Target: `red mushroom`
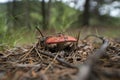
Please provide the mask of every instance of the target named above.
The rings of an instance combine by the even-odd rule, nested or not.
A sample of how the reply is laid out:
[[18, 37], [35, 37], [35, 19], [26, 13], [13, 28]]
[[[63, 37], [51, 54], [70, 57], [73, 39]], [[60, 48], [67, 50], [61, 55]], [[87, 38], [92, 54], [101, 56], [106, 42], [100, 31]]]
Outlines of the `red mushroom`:
[[54, 36], [48, 37], [45, 42], [47, 44], [62, 43], [67, 42], [76, 42], [77, 40], [77, 39], [71, 36], [60, 34], [56, 36]]

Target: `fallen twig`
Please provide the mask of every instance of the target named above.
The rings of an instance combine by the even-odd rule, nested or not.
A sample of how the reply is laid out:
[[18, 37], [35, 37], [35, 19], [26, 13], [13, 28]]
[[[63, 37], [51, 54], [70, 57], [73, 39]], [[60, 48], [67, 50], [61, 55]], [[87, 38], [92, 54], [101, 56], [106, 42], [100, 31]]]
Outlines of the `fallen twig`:
[[36, 28], [41, 35], [41, 37], [44, 37], [43, 33], [41, 31], [37, 26]]
[[109, 42], [106, 38], [104, 41], [103, 39], [103, 44], [100, 48], [100, 49], [95, 52], [94, 54], [89, 56], [85, 63], [90, 65], [91, 63], [91, 66], [102, 56], [105, 54], [106, 50], [107, 46], [108, 48]]
[[[103, 55], [104, 55], [105, 51], [106, 53], [106, 48], [108, 47], [109, 43], [107, 39], [102, 38], [103, 42], [103, 44], [100, 48], [100, 49], [96, 51], [93, 55], [90, 55], [84, 64], [80, 67], [79, 68], [79, 72], [77, 76], [76, 80], [90, 80], [90, 76], [92, 73], [92, 71], [94, 67], [94, 65], [99, 58]], [[92, 78], [91, 80], [93, 80]]]
[[35, 49], [35, 50], [41, 60], [42, 62], [43, 60], [40, 54], [36, 48]]
[[35, 49], [36, 45], [34, 46], [32, 46], [32, 48], [20, 58], [23, 58], [20, 60], [23, 60]]
[[45, 73], [53, 63], [56, 59], [59, 53], [58, 52], [54, 58], [50, 64], [49, 62], [49, 64], [45, 69], [43, 72]]
[[42, 65], [40, 64], [13, 64], [14, 67], [40, 67]]
[[116, 78], [120, 79], [120, 70], [116, 69], [118, 70], [114, 69], [102, 69], [98, 70], [100, 74], [108, 78]]
[[[64, 61], [64, 60], [57, 57], [56, 58], [56, 60], [67, 67], [72, 68], [76, 68], [77, 70], [77, 67], [72, 65], [67, 62]], [[40, 53], [44, 55], [48, 56], [52, 58], [54, 58], [55, 56], [51, 53], [46, 52], [39, 50]]]

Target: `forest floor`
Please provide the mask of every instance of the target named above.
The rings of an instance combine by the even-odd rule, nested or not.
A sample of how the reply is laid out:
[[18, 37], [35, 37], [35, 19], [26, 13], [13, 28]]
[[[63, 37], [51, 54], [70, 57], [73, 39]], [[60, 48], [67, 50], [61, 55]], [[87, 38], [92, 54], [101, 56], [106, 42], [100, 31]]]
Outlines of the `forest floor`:
[[[104, 29], [99, 30], [95, 28], [93, 29], [92, 27], [91, 31], [93, 32], [90, 32], [84, 28], [80, 35], [80, 40], [79, 38], [77, 42], [67, 43], [65, 41], [64, 45], [62, 42], [62, 47], [55, 44], [46, 45], [40, 45], [43, 43], [41, 42], [44, 38], [45, 37], [40, 37], [34, 44], [30, 45], [20, 46], [12, 48], [9, 48], [6, 46], [3, 47], [2, 51], [0, 51], [0, 80], [120, 80], [120, 40], [118, 37], [119, 33], [118, 30], [115, 31], [116, 33], [110, 36], [112, 36], [111, 38], [104, 36], [101, 37], [102, 33], [100, 35], [99, 31], [103, 32], [103, 33], [109, 35], [111, 34], [110, 29], [109, 31], [105, 33], [104, 32]], [[77, 29], [73, 35], [77, 35], [78, 34], [78, 30]], [[97, 34], [95, 35], [88, 35], [90, 34]]]

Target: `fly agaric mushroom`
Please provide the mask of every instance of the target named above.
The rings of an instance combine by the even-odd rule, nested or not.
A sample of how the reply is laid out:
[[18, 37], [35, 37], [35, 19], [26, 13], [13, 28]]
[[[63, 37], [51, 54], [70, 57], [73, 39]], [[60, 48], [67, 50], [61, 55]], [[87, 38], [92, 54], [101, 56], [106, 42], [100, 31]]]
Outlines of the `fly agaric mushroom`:
[[[70, 42], [71, 43], [71, 42], [77, 42], [77, 39], [71, 36], [65, 35], [64, 34], [59, 34], [55, 36], [51, 36], [47, 38], [46, 37], [45, 44], [48, 44], [48, 47], [49, 45], [53, 45], [56, 44], [56, 48], [54, 48], [54, 49], [61, 50], [65, 49], [67, 47], [71, 45], [66, 44]], [[52, 49], [53, 49], [53, 48]]]
[[71, 36], [60, 34], [56, 36], [54, 36], [48, 37], [45, 42], [47, 44], [54, 44], [58, 43], [71, 42], [77, 42], [77, 39]]
[[[41, 31], [37, 26], [36, 29], [39, 31], [40, 34], [40, 33], [42, 38], [40, 39], [40, 43], [42, 47], [46, 49], [52, 49], [55, 50], [56, 48], [57, 50], [62, 50], [69, 46], [69, 48], [73, 48], [73, 47], [71, 47], [71, 42], [78, 42], [79, 39], [79, 37], [78, 37], [78, 39], [75, 38], [71, 36], [65, 35], [64, 34], [61, 34], [61, 33], [57, 35], [54, 36], [48, 36], [48, 37], [45, 37]], [[68, 44], [69, 42], [70, 44]], [[79, 35], [78, 36], [79, 36]], [[58, 48], [58, 49], [57, 48]]]

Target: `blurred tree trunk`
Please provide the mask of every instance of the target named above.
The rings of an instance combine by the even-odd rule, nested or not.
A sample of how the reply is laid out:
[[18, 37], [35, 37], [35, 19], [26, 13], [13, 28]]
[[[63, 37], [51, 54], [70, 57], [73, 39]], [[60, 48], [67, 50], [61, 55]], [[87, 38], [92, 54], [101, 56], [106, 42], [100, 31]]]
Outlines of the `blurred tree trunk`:
[[49, 0], [47, 10], [47, 27], [51, 26], [50, 25], [50, 21], [51, 9], [51, 0]]
[[29, 6], [30, 8], [30, 4], [29, 0], [25, 0], [24, 5], [25, 3], [25, 26], [29, 28], [30, 29], [31, 29], [30, 20], [30, 10]]
[[51, 0], [49, 0], [48, 4], [45, 3], [45, 0], [42, 0], [42, 8], [41, 6], [42, 12], [42, 25], [44, 30], [45, 30], [49, 27], [50, 21], [51, 8]]
[[18, 23], [17, 11], [17, 0], [13, 0], [12, 5], [12, 16], [13, 20], [12, 18], [13, 22], [13, 27], [17, 26], [18, 25], [17, 21]]
[[83, 18], [83, 24], [82, 22], [83, 26], [89, 26], [90, 24], [90, 0], [86, 0], [84, 5]]
[[6, 13], [7, 20], [7, 24], [8, 28], [12, 27], [13, 25], [13, 20], [11, 20], [12, 16], [11, 18], [12, 12], [12, 6], [9, 1], [10, 0], [8, 0], [7, 5], [7, 15]]
[[47, 24], [46, 21], [47, 23], [46, 16], [46, 9], [45, 4], [45, 0], [42, 0], [41, 4], [42, 6], [41, 5], [42, 13], [42, 26], [44, 30], [47, 28]]

